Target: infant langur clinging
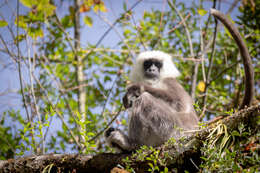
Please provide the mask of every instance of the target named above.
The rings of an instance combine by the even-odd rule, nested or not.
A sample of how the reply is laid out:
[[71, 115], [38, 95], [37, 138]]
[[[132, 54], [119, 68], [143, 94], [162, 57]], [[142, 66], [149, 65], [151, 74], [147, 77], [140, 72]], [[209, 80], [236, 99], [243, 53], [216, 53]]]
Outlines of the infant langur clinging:
[[108, 144], [120, 152], [125, 152], [134, 150], [143, 145], [152, 146], [156, 147], [161, 145], [171, 137], [178, 138], [183, 135], [182, 130], [191, 130], [197, 128], [198, 119], [193, 107], [192, 99], [182, 86], [178, 83], [176, 79], [180, 74], [179, 72], [173, 63], [171, 56], [160, 51], [147, 51], [142, 53], [137, 57], [136, 62], [133, 66], [130, 77], [132, 84], [127, 88], [127, 92], [123, 98], [124, 107], [129, 110], [129, 118], [130, 118], [128, 130], [128, 135], [124, 134], [120, 129], [110, 128], [105, 132], [105, 137]]

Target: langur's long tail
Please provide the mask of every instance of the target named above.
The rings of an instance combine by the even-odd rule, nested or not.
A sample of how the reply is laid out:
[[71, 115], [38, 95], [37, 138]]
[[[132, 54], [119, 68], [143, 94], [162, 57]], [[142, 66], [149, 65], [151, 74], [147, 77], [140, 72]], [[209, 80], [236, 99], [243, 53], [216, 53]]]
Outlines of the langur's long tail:
[[244, 41], [243, 40], [238, 30], [233, 24], [233, 23], [229, 21], [227, 17], [222, 13], [219, 11], [215, 9], [211, 9], [210, 12], [214, 17], [221, 21], [224, 25], [229, 31], [235, 41], [238, 46], [243, 62], [245, 74], [245, 91], [242, 103], [241, 104], [239, 109], [242, 109], [246, 107], [251, 105], [254, 95], [254, 72], [250, 55]]

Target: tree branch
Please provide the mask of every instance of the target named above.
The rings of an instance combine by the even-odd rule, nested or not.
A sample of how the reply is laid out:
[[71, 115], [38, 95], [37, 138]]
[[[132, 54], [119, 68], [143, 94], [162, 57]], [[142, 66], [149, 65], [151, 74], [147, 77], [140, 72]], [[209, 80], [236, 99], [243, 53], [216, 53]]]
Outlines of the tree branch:
[[[38, 156], [32, 156], [4, 161], [0, 161], [0, 173], [6, 173], [27, 172], [36, 173], [45, 171], [56, 172], [108, 172], [118, 165], [125, 166], [127, 164], [121, 160], [127, 157], [131, 160], [131, 168], [140, 172], [147, 170], [149, 162], [136, 159], [136, 155], [128, 154], [121, 154], [103, 153], [95, 156], [72, 154], [49, 154]], [[195, 134], [184, 141], [178, 141], [172, 145], [165, 145], [157, 148], [160, 153], [158, 159], [165, 159], [165, 153], [167, 152], [170, 157], [166, 161], [166, 166], [169, 168], [176, 168], [179, 172], [183, 172], [183, 170], [197, 170], [196, 166], [200, 161], [200, 149], [202, 145], [202, 141], [206, 140], [208, 136], [216, 126], [216, 123], [225, 124], [230, 132], [238, 127], [241, 122], [246, 124], [252, 128], [256, 128], [257, 126], [255, 119], [260, 114], [260, 105], [256, 105], [242, 110], [232, 115], [213, 123], [206, 124], [206, 127], [194, 133]], [[182, 146], [178, 144], [182, 142]]]

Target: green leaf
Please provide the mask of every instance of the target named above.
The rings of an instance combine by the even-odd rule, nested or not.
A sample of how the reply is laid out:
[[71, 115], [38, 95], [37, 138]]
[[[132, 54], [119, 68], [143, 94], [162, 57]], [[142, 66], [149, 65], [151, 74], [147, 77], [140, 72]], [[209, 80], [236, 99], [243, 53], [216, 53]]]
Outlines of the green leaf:
[[29, 28], [28, 32], [29, 36], [30, 36], [34, 39], [37, 39], [39, 37], [43, 37], [44, 33], [43, 35], [43, 30], [40, 28]]
[[37, 4], [37, 1], [33, 0], [20, 0], [21, 3], [25, 6], [29, 8], [32, 8], [32, 6]]
[[103, 12], [107, 12], [107, 9], [104, 3], [100, 3], [99, 8], [100, 11]]
[[87, 16], [85, 16], [84, 19], [84, 23], [90, 27], [92, 27], [93, 22], [91, 17]]
[[203, 9], [198, 9], [198, 12], [200, 16], [204, 16], [206, 13], [207, 15], [207, 11]]
[[[17, 20], [18, 22], [18, 26], [24, 29], [27, 29], [27, 22], [29, 22], [28, 18], [25, 16], [18, 16], [18, 18], [15, 19], [15, 23], [17, 26]], [[18, 19], [19, 18], [19, 21]]]
[[224, 29], [229, 38], [232, 38], [232, 36], [228, 29], [225, 27], [224, 28]]
[[127, 5], [124, 1], [123, 3], [123, 7], [124, 11], [127, 11]]
[[4, 20], [0, 20], [0, 27], [4, 27], [8, 25], [8, 23]]
[[48, 3], [40, 3], [38, 7], [38, 10], [44, 13], [45, 17], [47, 17], [52, 16], [56, 8], [57, 7], [53, 5]]

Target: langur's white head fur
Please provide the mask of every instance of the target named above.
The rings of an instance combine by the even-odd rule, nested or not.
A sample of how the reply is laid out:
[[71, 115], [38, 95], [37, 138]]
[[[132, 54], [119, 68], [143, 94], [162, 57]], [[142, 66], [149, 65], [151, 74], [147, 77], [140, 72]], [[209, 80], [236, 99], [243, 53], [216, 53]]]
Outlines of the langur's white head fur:
[[146, 81], [146, 78], [144, 76], [143, 69], [143, 65], [144, 61], [152, 58], [155, 59], [157, 59], [163, 63], [163, 66], [160, 72], [160, 77], [161, 79], [171, 77], [171, 78], [175, 78], [179, 76], [180, 74], [180, 73], [174, 64], [172, 60], [172, 58], [169, 54], [159, 51], [146, 51], [139, 54], [139, 56], [137, 58], [135, 63], [132, 68], [130, 75], [130, 80], [133, 82], [141, 82]]

